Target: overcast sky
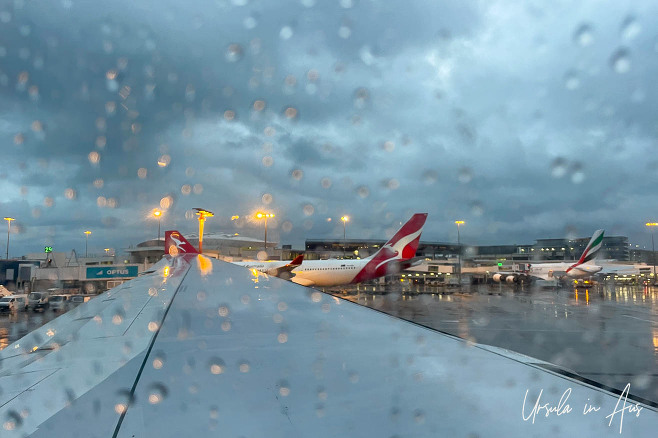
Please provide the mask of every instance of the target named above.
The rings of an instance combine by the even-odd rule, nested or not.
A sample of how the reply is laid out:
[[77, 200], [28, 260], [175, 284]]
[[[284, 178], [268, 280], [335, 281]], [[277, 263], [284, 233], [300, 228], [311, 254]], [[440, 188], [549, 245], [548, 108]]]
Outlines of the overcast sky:
[[604, 227], [607, 235], [628, 235], [632, 244], [651, 245], [644, 222], [658, 219], [656, 133], [658, 57], [657, 2], [591, 1], [576, 2], [307, 0], [275, 1], [224, 0], [148, 1], [13, 0], [0, 5], [0, 135], [3, 152], [0, 164], [0, 214], [15, 217], [10, 256], [39, 251], [51, 244], [57, 251], [84, 250], [84, 230], [91, 230], [90, 253], [108, 247], [120, 249], [157, 235], [157, 221], [148, 218], [154, 207], [166, 207], [161, 226], [193, 233], [198, 225], [190, 209], [201, 206], [216, 213], [205, 229], [262, 237], [263, 225], [249, 218], [261, 208], [277, 215], [268, 222], [268, 239], [302, 248], [305, 238], [343, 238], [341, 215], [349, 214], [348, 238], [386, 238], [414, 212], [429, 212], [423, 240], [456, 241], [456, 218], [467, 221], [461, 230], [462, 241], [473, 244], [530, 243], [545, 237], [585, 237]]

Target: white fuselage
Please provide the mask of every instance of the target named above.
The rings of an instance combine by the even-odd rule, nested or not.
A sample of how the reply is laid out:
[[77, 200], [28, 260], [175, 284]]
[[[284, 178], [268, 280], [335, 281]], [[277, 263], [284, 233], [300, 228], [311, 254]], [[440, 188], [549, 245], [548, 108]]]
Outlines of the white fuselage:
[[576, 279], [589, 277], [601, 270], [600, 266], [589, 264], [584, 264], [573, 268], [567, 272], [567, 270], [576, 263], [561, 262], [557, 263], [542, 263], [532, 264], [529, 271], [529, 275], [545, 280], [549, 280], [565, 276]]
[[368, 263], [369, 259], [347, 260], [329, 259], [331, 260], [317, 260], [305, 261], [291, 272], [295, 274], [291, 281], [303, 285], [323, 287], [350, 284], [355, 277], [365, 266]]

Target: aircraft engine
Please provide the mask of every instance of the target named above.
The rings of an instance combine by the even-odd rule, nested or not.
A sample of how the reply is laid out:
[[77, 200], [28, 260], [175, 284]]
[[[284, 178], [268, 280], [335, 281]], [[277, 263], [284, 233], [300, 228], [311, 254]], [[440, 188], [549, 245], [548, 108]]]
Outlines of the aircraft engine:
[[492, 277], [493, 281], [496, 282], [501, 282], [502, 280], [502, 275], [500, 274], [494, 274]]
[[512, 283], [516, 282], [517, 278], [515, 275], [508, 275], [505, 279], [506, 282], [508, 283]]

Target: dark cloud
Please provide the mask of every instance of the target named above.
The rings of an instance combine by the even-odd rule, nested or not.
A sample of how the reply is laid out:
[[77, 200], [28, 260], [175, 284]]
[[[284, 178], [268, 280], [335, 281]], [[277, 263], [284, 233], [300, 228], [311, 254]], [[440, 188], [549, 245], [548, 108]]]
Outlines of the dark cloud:
[[[173, 202], [162, 225], [192, 231], [196, 225], [188, 210], [201, 205], [216, 212], [216, 228], [233, 229], [230, 216], [268, 207], [277, 213], [272, 237], [299, 247], [305, 238], [341, 236], [340, 215], [351, 214], [350, 235], [378, 237], [416, 211], [429, 211], [426, 239], [455, 240], [454, 219], [467, 220], [462, 238], [481, 243], [531, 242], [538, 237], [564, 235], [569, 229], [586, 236], [595, 228], [607, 227], [641, 242], [647, 239], [641, 223], [655, 215], [653, 193], [658, 174], [652, 156], [657, 128], [653, 109], [658, 91], [652, 85], [658, 65], [650, 19], [657, 10], [651, 2], [636, 3], [633, 10], [613, 2], [602, 8], [598, 2], [550, 5], [450, 2], [243, 2], [194, 0], [190, 2], [15, 2], [0, 9], [0, 127], [4, 156], [0, 166], [2, 209], [23, 223], [15, 242], [28, 252], [56, 240], [58, 247], [79, 247], [83, 229], [92, 228], [94, 245], [124, 247], [152, 236], [155, 223], [147, 215], [166, 197]], [[259, 223], [246, 221], [240, 231], [260, 236]], [[284, 233], [279, 224], [290, 220], [293, 230]]]

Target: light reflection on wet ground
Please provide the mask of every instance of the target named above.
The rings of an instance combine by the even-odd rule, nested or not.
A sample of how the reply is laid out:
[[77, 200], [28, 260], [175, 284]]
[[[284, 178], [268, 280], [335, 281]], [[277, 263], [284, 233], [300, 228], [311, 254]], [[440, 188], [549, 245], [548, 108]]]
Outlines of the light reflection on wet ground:
[[375, 309], [482, 344], [492, 345], [514, 351], [564, 367], [592, 380], [623, 390], [626, 383], [631, 383], [631, 393], [658, 403], [658, 288], [597, 286], [591, 289], [536, 289], [532, 291], [514, 291], [510, 288], [484, 287], [461, 292], [455, 291], [432, 294], [428, 287], [421, 295], [410, 290], [391, 292], [391, 285], [386, 294], [360, 292], [355, 295], [342, 295], [343, 297]]
[[48, 310], [36, 312], [28, 311], [23, 311], [8, 314], [6, 313], [0, 314], [0, 350], [34, 330], [60, 315], [61, 314]]

